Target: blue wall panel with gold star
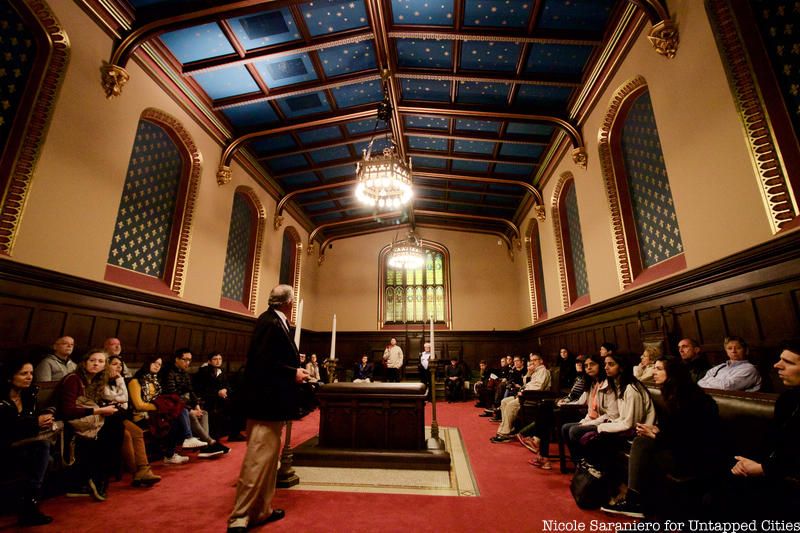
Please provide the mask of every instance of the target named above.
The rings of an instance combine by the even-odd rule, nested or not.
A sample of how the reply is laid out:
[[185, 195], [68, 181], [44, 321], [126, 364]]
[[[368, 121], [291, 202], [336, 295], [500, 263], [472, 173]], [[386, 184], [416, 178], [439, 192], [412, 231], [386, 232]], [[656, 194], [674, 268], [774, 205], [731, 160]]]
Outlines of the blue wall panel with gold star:
[[157, 124], [144, 120], [139, 121], [119, 208], [108, 259], [109, 264], [157, 278], [163, 278], [169, 247], [178, 191], [183, 171], [183, 160], [179, 150], [166, 131]]
[[255, 217], [250, 203], [243, 193], [236, 193], [234, 197], [228, 239], [222, 289], [222, 297], [245, 303], [245, 282], [249, 267], [252, 262], [251, 245], [254, 228], [253, 221]]
[[571, 254], [572, 262], [572, 270], [575, 281], [576, 296], [582, 296], [589, 293], [588, 279], [585, 258], [577, 200], [576, 189], [573, 182], [566, 192], [565, 205], [571, 249], [566, 252]]
[[643, 266], [647, 268], [683, 252], [682, 242], [657, 128], [649, 92], [646, 91], [637, 97], [625, 118], [621, 139], [622, 155], [628, 179], [628, 185], [636, 231]]
[[3, 60], [0, 64], [0, 155], [5, 146], [16, 115], [19, 110], [19, 102], [25, 91], [25, 87], [29, 78], [37, 51], [35, 41], [32, 35], [25, 26], [22, 20], [13, 8], [7, 2], [0, 5], [0, 56]]

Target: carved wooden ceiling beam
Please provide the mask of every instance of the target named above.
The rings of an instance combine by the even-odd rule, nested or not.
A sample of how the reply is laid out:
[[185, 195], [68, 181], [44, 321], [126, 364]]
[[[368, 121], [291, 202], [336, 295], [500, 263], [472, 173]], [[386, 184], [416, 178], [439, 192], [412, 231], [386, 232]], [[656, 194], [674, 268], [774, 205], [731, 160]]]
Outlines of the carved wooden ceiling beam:
[[322, 191], [347, 186], [355, 185], [358, 181], [354, 179], [325, 184], [293, 191], [288, 193], [281, 198], [277, 204], [276, 209], [276, 213], [274, 217], [273, 226], [275, 230], [279, 229], [283, 221], [282, 213], [287, 203], [293, 198], [299, 195], [313, 192]]
[[118, 96], [129, 79], [129, 75], [125, 68], [133, 52], [144, 42], [160, 34], [205, 23], [214, 22], [221, 18], [228, 18], [241, 16], [261, 11], [267, 6], [272, 9], [304, 3], [306, 0], [240, 0], [203, 9], [197, 9], [190, 4], [184, 9], [164, 18], [145, 22], [140, 25], [136, 25], [123, 37], [115, 43], [110, 60], [101, 67], [101, 82], [108, 99]]
[[575, 77], [555, 77], [551, 75], [542, 74], [530, 75], [521, 74], [510, 77], [504, 77], [500, 74], [495, 72], [491, 73], [468, 72], [460, 71], [454, 74], [440, 73], [428, 70], [419, 70], [415, 71], [406, 69], [398, 71], [395, 76], [402, 79], [414, 79], [440, 81], [507, 83], [522, 85], [550, 86], [575, 88], [581, 86], [580, 80], [570, 79]]
[[388, 37], [396, 39], [401, 38], [441, 40], [470, 41], [510, 42], [525, 44], [553, 44], [576, 45], [598, 46], [602, 44], [602, 37], [595, 32], [587, 33], [581, 37], [575, 37], [572, 31], [570, 36], [562, 32], [543, 32], [509, 31], [488, 30], [484, 28], [477, 28], [471, 31], [466, 29], [455, 30], [405, 27], [401, 29], [396, 27], [388, 32]]
[[503, 218], [481, 215], [477, 215], [461, 213], [452, 213], [440, 211], [422, 210], [417, 209], [415, 214], [422, 216], [436, 217], [452, 219], [464, 219], [502, 224], [509, 228], [515, 235], [515, 241], [518, 249], [521, 249], [521, 235], [518, 227], [512, 222]]
[[[376, 217], [376, 215], [373, 214], [365, 216], [357, 217], [338, 221], [325, 223], [318, 226], [309, 234], [308, 241], [307, 252], [310, 256], [313, 252], [314, 241], [319, 233], [325, 229], [338, 226], [352, 224], [356, 223], [373, 221]], [[380, 216], [386, 218], [403, 215], [403, 211], [389, 211], [380, 213]]]
[[273, 128], [252, 132], [238, 137], [230, 142], [223, 152], [220, 161], [217, 173], [217, 183], [223, 185], [229, 182], [231, 178], [231, 171], [230, 166], [234, 153], [246, 142], [261, 137], [294, 131], [299, 129], [316, 128], [345, 122], [371, 118], [377, 116], [377, 110], [373, 108], [355, 112], [336, 113], [324, 118], [311, 121], [299, 122]]
[[414, 105], [401, 105], [398, 111], [402, 114], [425, 115], [432, 116], [489, 119], [493, 119], [525, 122], [550, 123], [563, 130], [570, 139], [573, 146], [572, 159], [581, 168], [586, 169], [588, 157], [580, 130], [569, 120], [550, 115], [513, 113], [490, 110], [479, 110], [471, 107], [451, 105], [445, 108], [424, 104], [416, 104]]

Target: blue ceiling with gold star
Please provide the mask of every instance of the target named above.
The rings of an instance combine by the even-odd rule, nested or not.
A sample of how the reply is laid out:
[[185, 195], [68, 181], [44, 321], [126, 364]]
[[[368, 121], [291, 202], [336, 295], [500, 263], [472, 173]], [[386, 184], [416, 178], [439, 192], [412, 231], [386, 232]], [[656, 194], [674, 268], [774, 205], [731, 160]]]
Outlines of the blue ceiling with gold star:
[[[243, 146], [283, 194], [298, 191], [292, 202], [313, 226], [367, 216], [373, 212], [356, 204], [353, 193], [356, 166], [371, 139], [373, 153], [394, 142], [400, 151], [411, 157], [414, 173], [413, 209], [443, 214], [414, 216], [417, 222], [455, 223], [487, 230], [506, 231], [501, 219], [518, 222], [520, 207], [531, 199], [520, 183], [535, 184], [543, 158], [561, 130], [536, 116], [566, 118], [627, 0], [376, 0], [254, 1], [246, 7], [232, 0], [115, 0], [126, 3], [136, 19], [144, 23], [168, 15], [213, 12], [215, 17], [199, 18], [196, 24], [180, 23], [155, 37], [160, 52], [201, 102], [229, 129], [231, 141], [244, 134], [257, 134]], [[377, 120], [375, 110], [386, 95], [394, 109], [391, 125]], [[363, 231], [370, 222], [332, 226], [325, 234]], [[409, 212], [399, 219], [379, 216], [371, 226], [409, 220]], [[497, 218], [498, 222], [472, 219], [466, 214]], [[343, 187], [314, 189], [341, 182]]]

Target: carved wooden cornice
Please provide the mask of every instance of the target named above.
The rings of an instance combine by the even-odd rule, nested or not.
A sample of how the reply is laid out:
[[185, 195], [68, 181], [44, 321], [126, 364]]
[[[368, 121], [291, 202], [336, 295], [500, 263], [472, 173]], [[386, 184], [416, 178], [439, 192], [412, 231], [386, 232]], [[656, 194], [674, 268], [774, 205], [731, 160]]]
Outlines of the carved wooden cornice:
[[562, 229], [559, 204], [561, 196], [567, 182], [574, 179], [572, 172], [564, 172], [560, 177], [554, 189], [551, 204], [551, 218], [553, 226], [561, 285], [562, 304], [565, 311], [569, 308], [571, 304], [569, 290], [569, 285], [565, 253], [567, 252], [563, 242], [563, 233], [567, 228]]
[[536, 280], [534, 262], [534, 239], [538, 239], [538, 223], [536, 219], [530, 219], [525, 238], [527, 254], [527, 267], [529, 295], [531, 318], [533, 324], [537, 323], [540, 319], [539, 314], [539, 309], [536, 285]]
[[706, 0], [706, 6], [723, 61], [734, 98], [744, 129], [759, 188], [772, 232], [776, 234], [800, 214], [796, 197], [790, 182], [789, 173], [782, 156], [778, 140], [772, 121], [752, 67], [750, 57], [743, 43], [735, 18], [728, 0]]
[[610, 137], [614, 124], [625, 101], [629, 98], [639, 93], [646, 85], [645, 78], [638, 76], [623, 84], [613, 95], [598, 134], [598, 147], [601, 169], [610, 211], [612, 236], [616, 258], [616, 265], [620, 290], [624, 289], [634, 281], [634, 276], [623, 223], [622, 212], [611, 150]]
[[34, 172], [56, 103], [57, 96], [65, 75], [70, 52], [70, 43], [66, 33], [46, 2], [37, 0], [12, 0], [12, 5], [35, 21], [38, 27], [29, 28], [37, 39], [38, 54], [49, 59], [41, 61], [42, 67], [36, 67], [28, 81], [30, 87], [20, 103], [19, 119], [28, 113], [28, 120], [18, 120], [19, 124], [26, 125], [12, 129], [7, 148], [12, 146], [17, 138], [16, 155], [10, 160], [3, 163], [3, 170], [8, 169], [8, 175], [4, 190], [0, 192], [0, 254], [11, 256], [25, 207]]
[[677, 52], [679, 41], [679, 32], [675, 23], [670, 17], [668, 12], [662, 4], [660, 0], [627, 0], [640, 7], [648, 16], [652, 24], [648, 39], [657, 53], [669, 59], [674, 58]]
[[250, 288], [247, 306], [250, 312], [255, 314], [257, 310], [259, 282], [260, 277], [262, 252], [266, 221], [266, 211], [263, 205], [253, 189], [247, 186], [240, 186], [236, 188], [235, 193], [240, 193], [246, 196], [256, 211], [257, 218], [254, 254], [252, 268], [252, 272], [250, 278]]
[[183, 296], [188, 255], [191, 244], [191, 232], [195, 208], [198, 194], [201, 171], [202, 157], [196, 145], [188, 132], [179, 121], [170, 115], [154, 108], [148, 108], [143, 111], [141, 119], [148, 120], [166, 127], [178, 137], [178, 142], [188, 157], [190, 166], [185, 204], [183, 210], [174, 258], [174, 263], [171, 271], [167, 272], [165, 280], [171, 291], [179, 296]]

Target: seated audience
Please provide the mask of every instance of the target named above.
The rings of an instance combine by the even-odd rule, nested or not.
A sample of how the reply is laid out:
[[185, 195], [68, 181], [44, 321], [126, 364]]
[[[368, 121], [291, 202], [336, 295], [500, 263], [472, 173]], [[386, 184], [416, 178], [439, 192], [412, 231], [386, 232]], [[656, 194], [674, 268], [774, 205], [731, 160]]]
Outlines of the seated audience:
[[557, 405], [582, 405], [586, 403], [586, 397], [588, 396], [587, 387], [587, 383], [588, 379], [584, 369], [585, 356], [579, 354], [575, 360], [575, 377], [572, 386], [568, 395], [558, 400]]
[[320, 367], [318, 363], [318, 358], [317, 354], [312, 354], [309, 361], [306, 365], [305, 368], [309, 374], [308, 382], [313, 383], [321, 383], [321, 374]]
[[373, 380], [374, 366], [369, 360], [367, 354], [363, 354], [359, 362], [355, 366], [353, 376], [353, 383], [360, 383], [364, 382], [369, 383]]
[[448, 403], [459, 401], [463, 398], [463, 393], [465, 377], [464, 368], [459, 362], [458, 358], [452, 357], [450, 363], [446, 370], [445, 381], [445, 395]]
[[208, 412], [203, 409], [199, 397], [195, 394], [192, 384], [191, 378], [187, 371], [192, 362], [192, 352], [187, 348], [176, 349], [173, 365], [161, 372], [166, 376], [162, 384], [164, 394], [176, 394], [185, 404], [185, 408], [188, 412], [193, 436], [208, 444], [199, 450], [198, 458], [208, 458], [228, 453], [230, 449], [220, 443], [209, 434], [209, 427]]
[[488, 367], [486, 360], [479, 360], [479, 373], [478, 378], [473, 386], [473, 391], [477, 400], [475, 406], [476, 407], [489, 407], [485, 405], [482, 398], [483, 392], [489, 390], [489, 386], [491, 379], [491, 371]]
[[[591, 380], [587, 402], [588, 410], [586, 415], [581, 421], [564, 424], [561, 429], [563, 442], [568, 445], [573, 463], [577, 464], [583, 457], [584, 450], [581, 441], [582, 436], [589, 433], [595, 433], [598, 425], [609, 420], [616, 420], [619, 416], [619, 410], [617, 402], [615, 389], [610, 387], [604, 369], [604, 358], [599, 355], [591, 354], [585, 360], [584, 367], [587, 377]], [[601, 348], [601, 353], [609, 353], [608, 351]]]
[[787, 388], [778, 398], [775, 406], [773, 428], [768, 437], [766, 451], [763, 457], [751, 458], [740, 456], [735, 457], [736, 462], [731, 470], [734, 479], [724, 483], [729, 493], [722, 499], [720, 517], [732, 517], [738, 520], [765, 518], [796, 521], [800, 501], [800, 455], [797, 450], [800, 439], [800, 341], [782, 343], [779, 361], [774, 365], [782, 382]]
[[632, 368], [627, 359], [619, 354], [611, 353], [605, 356], [605, 370], [609, 387], [613, 391], [616, 398], [618, 416], [609, 418], [596, 426], [597, 438], [589, 438], [591, 445], [591, 462], [609, 472], [618, 452], [627, 447], [627, 441], [635, 435], [637, 424], [653, 425], [656, 420], [656, 413], [653, 401], [647, 388], [633, 376]]
[[0, 429], [0, 464], [5, 474], [13, 468], [22, 471], [23, 477], [19, 486], [20, 501], [15, 505], [18, 513], [18, 526], [35, 526], [49, 524], [53, 519], [39, 510], [38, 503], [50, 458], [50, 441], [34, 439], [41, 431], [53, 428], [54, 421], [53, 410], [39, 410], [37, 406], [38, 387], [33, 384], [33, 364], [26, 359], [17, 357], [10, 360], [4, 364], [0, 373]]
[[305, 353], [301, 353], [299, 354], [300, 368], [304, 368], [308, 361], [307, 362], [307, 357]]
[[[496, 443], [506, 442], [512, 440], [513, 426], [520, 410], [522, 391], [513, 396], [509, 396], [501, 401], [501, 424], [495, 436], [490, 439], [491, 442]], [[550, 389], [550, 374], [545, 365], [540, 355], [534, 354], [528, 364], [530, 371], [527, 381], [522, 390], [527, 390], [540, 391]]]
[[244, 421], [235, 408], [234, 393], [228, 380], [227, 375], [223, 368], [223, 357], [221, 353], [213, 352], [208, 356], [208, 362], [200, 368], [193, 378], [193, 386], [209, 416], [210, 435], [216, 439], [226, 435], [229, 441], [245, 441], [246, 439], [240, 432], [244, 425]]
[[155, 475], [151, 470], [145, 446], [143, 430], [130, 419], [129, 413], [128, 390], [122, 372], [122, 361], [119, 356], [113, 355], [108, 357], [108, 361], [106, 365], [107, 383], [103, 393], [103, 399], [118, 408], [118, 412], [112, 416], [121, 418], [124, 430], [122, 451], [122, 456], [133, 475], [132, 486], [151, 486], [161, 480], [160, 476]]
[[135, 374], [129, 385], [129, 397], [134, 409], [132, 421], [144, 429], [149, 429], [154, 438], [164, 447], [164, 463], [174, 465], [182, 464], [189, 461], [189, 457], [175, 453], [179, 442], [184, 449], [202, 448], [208, 444], [192, 436], [188, 412], [184, 407], [183, 401], [175, 395], [162, 394], [162, 388], [159, 377], [162, 366], [162, 359], [158, 356], [153, 356], [147, 360]]
[[515, 355], [512, 359], [513, 363], [506, 374], [502, 389], [495, 397], [495, 408], [489, 412], [488, 416], [492, 416], [492, 421], [497, 422], [501, 420], [501, 412], [500, 408], [503, 399], [510, 397], [514, 398], [522, 387], [525, 376], [527, 372], [523, 358]]
[[740, 337], [733, 336], [724, 338], [724, 346], [729, 360], [709, 369], [703, 378], [698, 381], [698, 385], [704, 388], [739, 391], [755, 392], [761, 388], [761, 377], [756, 367], [747, 360], [749, 349], [747, 343]]
[[608, 513], [643, 518], [647, 509], [650, 516], [655, 512], [660, 518], [673, 518], [676, 511], [666, 490], [668, 476], [683, 478], [689, 477], [709, 479], [721, 472], [719, 433], [719, 416], [716, 402], [691, 380], [688, 367], [680, 359], [660, 357], [655, 364], [654, 381], [661, 391], [664, 408], [659, 414], [658, 424], [636, 423], [636, 436], [631, 447], [628, 470], [627, 492], [613, 504], [601, 508]]
[[44, 357], [36, 366], [34, 375], [36, 382], [61, 381], [66, 375], [76, 371], [77, 365], [70, 358], [74, 348], [74, 338], [67, 336], [56, 339], [52, 347], [53, 352]]
[[59, 410], [64, 419], [69, 422], [95, 415], [102, 417], [102, 425], [94, 437], [77, 434], [75, 447], [77, 479], [78, 485], [75, 490], [68, 492], [67, 496], [84, 496], [88, 494], [98, 501], [105, 501], [108, 480], [118, 467], [124, 431], [121, 419], [113, 416], [119, 410], [114, 404], [107, 405], [103, 398], [103, 393], [107, 384], [107, 376], [105, 372], [106, 354], [102, 349], [91, 349], [83, 358], [76, 371], [66, 376], [61, 383], [59, 394], [60, 406]]
[[122, 376], [128, 381], [132, 376], [126, 364], [122, 355], [122, 347], [120, 339], [111, 337], [104, 340], [103, 348], [108, 357], [115, 356], [119, 358], [122, 366]]
[[659, 349], [655, 347], [646, 347], [641, 356], [640, 363], [633, 368], [633, 373], [635, 378], [642, 382], [652, 382], [653, 380], [654, 369], [656, 360], [662, 355]]
[[559, 349], [559, 357], [558, 361], [559, 371], [559, 383], [558, 385], [561, 390], [565, 390], [571, 388], [576, 375], [575, 370], [575, 358], [572, 353], [571, 354], [567, 348], [563, 347]]
[[481, 417], [490, 417], [494, 416], [495, 411], [499, 406], [504, 394], [507, 383], [507, 379], [510, 368], [506, 355], [499, 358], [499, 367], [492, 370], [490, 374], [490, 384], [491, 388], [494, 392], [493, 399], [491, 405], [485, 406], [484, 413], [480, 414]]
[[687, 367], [692, 381], [696, 383], [704, 376], [710, 367], [710, 365], [705, 355], [701, 353], [700, 343], [697, 340], [689, 338], [684, 338], [679, 342], [678, 347], [681, 360]]

